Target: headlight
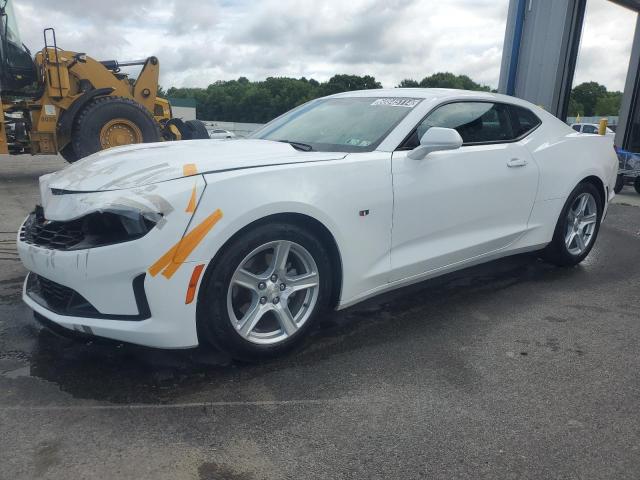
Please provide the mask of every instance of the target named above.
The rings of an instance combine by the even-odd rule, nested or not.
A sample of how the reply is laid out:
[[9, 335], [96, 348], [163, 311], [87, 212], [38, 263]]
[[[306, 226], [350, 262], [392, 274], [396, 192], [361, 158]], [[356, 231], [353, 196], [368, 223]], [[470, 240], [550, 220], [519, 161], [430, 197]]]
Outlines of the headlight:
[[41, 206], [37, 208], [28, 218], [20, 231], [20, 239], [27, 243], [57, 250], [75, 250], [92, 248], [125, 242], [141, 238], [151, 231], [162, 218], [162, 214], [129, 209], [109, 208], [93, 212], [75, 220], [67, 221], [47, 221], [44, 217]]
[[102, 211], [92, 213], [80, 219], [82, 222], [82, 229], [85, 238], [74, 249], [92, 248], [95, 247], [120, 243], [137, 239], [146, 235], [158, 222], [162, 217], [160, 214], [135, 210], [106, 209]]

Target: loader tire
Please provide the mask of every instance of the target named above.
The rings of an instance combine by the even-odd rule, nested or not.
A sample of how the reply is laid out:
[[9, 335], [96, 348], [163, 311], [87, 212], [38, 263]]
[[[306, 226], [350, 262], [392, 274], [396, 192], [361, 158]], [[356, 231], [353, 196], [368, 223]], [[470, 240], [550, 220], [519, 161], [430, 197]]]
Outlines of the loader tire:
[[209, 139], [210, 137], [205, 125], [202, 121], [198, 120], [189, 120], [185, 122], [187, 127], [191, 132], [190, 139]]
[[73, 146], [71, 142], [70, 142], [61, 150], [60, 151], [60, 155], [69, 163], [73, 163], [78, 160], [78, 157], [75, 152], [73, 148]]
[[90, 103], [79, 113], [74, 122], [72, 133], [72, 145], [78, 159], [82, 158], [104, 149], [128, 144], [157, 142], [161, 140], [160, 128], [153, 116], [146, 108], [130, 98], [111, 96], [105, 96], [96, 99]]

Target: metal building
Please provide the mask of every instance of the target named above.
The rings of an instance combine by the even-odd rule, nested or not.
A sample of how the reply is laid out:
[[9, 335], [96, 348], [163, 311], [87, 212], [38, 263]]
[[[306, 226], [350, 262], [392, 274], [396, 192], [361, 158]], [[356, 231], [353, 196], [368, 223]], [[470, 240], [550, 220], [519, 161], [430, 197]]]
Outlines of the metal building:
[[[510, 0], [498, 92], [519, 97], [540, 105], [563, 120], [566, 118], [585, 12], [586, 0]], [[640, 0], [610, 0], [630, 10], [628, 14], [638, 16], [615, 141], [616, 145], [628, 151], [640, 153], [640, 15]]]

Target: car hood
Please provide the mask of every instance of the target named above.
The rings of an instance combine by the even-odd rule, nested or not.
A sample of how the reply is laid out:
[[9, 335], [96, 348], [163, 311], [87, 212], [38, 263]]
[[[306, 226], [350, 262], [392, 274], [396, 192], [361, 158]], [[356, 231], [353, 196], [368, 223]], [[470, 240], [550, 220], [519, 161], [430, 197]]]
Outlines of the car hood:
[[305, 152], [297, 150], [287, 143], [254, 139], [240, 140], [198, 140], [131, 145], [99, 152], [83, 159], [57, 172], [41, 177], [41, 187], [49, 188], [59, 193], [72, 192], [90, 192], [128, 189], [197, 174], [278, 165], [335, 160], [344, 158], [347, 154], [339, 152]]

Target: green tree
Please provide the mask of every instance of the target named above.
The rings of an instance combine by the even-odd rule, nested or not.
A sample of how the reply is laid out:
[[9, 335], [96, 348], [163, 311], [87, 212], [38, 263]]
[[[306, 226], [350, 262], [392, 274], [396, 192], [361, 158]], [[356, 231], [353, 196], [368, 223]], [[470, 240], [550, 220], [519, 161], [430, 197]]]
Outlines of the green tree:
[[600, 116], [614, 116], [618, 115], [621, 106], [622, 96], [622, 92], [607, 92], [606, 95], [597, 99], [595, 107], [595, 115]]
[[479, 84], [474, 81], [466, 75], [456, 75], [450, 72], [438, 72], [424, 78], [420, 81], [419, 86], [425, 88], [448, 88], [481, 91], [490, 91], [490, 87]]
[[415, 80], [411, 79], [404, 79], [399, 83], [398, 87], [401, 88], [416, 88], [420, 86], [419, 82]]
[[573, 88], [571, 95], [576, 102], [582, 106], [584, 110], [581, 114], [584, 116], [592, 116], [596, 115], [596, 105], [599, 98], [606, 97], [607, 92], [606, 87], [595, 82], [591, 81], [580, 84]]
[[367, 75], [363, 76], [341, 74], [330, 77], [329, 81], [320, 85], [322, 95], [328, 95], [348, 91], [368, 89], [374, 89], [382, 87], [381, 83], [376, 81], [374, 77]]
[[579, 115], [583, 116], [584, 114], [584, 106], [576, 101], [572, 94], [569, 101], [568, 116], [572, 117], [576, 117]]
[[244, 77], [228, 81], [217, 81], [204, 88], [170, 88], [167, 92], [167, 96], [179, 98], [194, 98], [198, 105], [198, 117], [202, 119], [262, 123], [270, 120], [296, 106], [318, 97], [350, 90], [381, 88], [381, 84], [369, 75], [362, 76], [341, 74], [334, 76], [326, 82], [319, 82], [313, 79], [302, 78], [298, 79], [285, 77], [270, 77], [262, 81], [253, 82]]

